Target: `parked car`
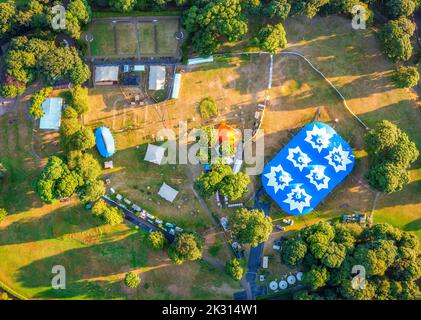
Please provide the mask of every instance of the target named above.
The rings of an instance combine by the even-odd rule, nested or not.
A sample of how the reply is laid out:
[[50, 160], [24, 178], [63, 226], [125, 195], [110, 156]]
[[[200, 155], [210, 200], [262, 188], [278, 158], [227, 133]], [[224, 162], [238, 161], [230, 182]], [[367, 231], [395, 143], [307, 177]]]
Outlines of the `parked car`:
[[275, 228], [280, 231], [284, 231], [286, 229], [284, 227], [280, 225], [276, 225]]

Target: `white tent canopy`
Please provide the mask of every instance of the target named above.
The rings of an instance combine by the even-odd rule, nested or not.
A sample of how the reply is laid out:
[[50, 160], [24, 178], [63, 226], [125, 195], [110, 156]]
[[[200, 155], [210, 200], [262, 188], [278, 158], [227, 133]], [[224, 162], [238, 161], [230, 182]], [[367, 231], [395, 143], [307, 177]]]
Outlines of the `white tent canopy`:
[[160, 165], [164, 156], [165, 152], [165, 148], [160, 146], [157, 146], [152, 144], [148, 144], [148, 146], [146, 154], [144, 160], [147, 161]]
[[119, 67], [117, 66], [97, 66], [95, 69], [95, 82], [114, 82], [118, 81]]
[[165, 81], [166, 71], [165, 66], [150, 66], [149, 79], [149, 90], [160, 90], [164, 89], [165, 85]]
[[63, 100], [62, 98], [47, 98], [42, 104], [42, 109], [44, 113], [40, 120], [40, 129], [51, 130], [57, 130], [60, 128], [61, 120], [61, 115]]
[[178, 191], [174, 189], [165, 183], [163, 183], [158, 193], [160, 196], [170, 202], [173, 202], [176, 197], [178, 193]]

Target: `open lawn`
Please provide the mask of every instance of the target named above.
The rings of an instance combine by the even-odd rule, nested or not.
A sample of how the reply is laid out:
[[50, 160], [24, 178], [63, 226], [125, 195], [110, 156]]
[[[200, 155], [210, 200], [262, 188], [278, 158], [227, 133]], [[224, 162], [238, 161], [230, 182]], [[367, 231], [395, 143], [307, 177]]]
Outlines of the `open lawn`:
[[[169, 264], [166, 254], [152, 252], [145, 246], [143, 235], [129, 225], [114, 227], [103, 226], [79, 205], [77, 198], [47, 206], [42, 205], [34, 194], [31, 184], [49, 154], [57, 151], [57, 135], [33, 133], [34, 125], [27, 117], [26, 95], [19, 101], [17, 110], [1, 117], [0, 158], [11, 173], [0, 189], [0, 202], [11, 214], [0, 227], [0, 281], [28, 297], [140, 299], [165, 298], [230, 298], [239, 285], [203, 261], [175, 266]], [[178, 130], [179, 120], [187, 121], [189, 129], [224, 122], [240, 129], [251, 128], [256, 105], [264, 100], [268, 81], [269, 55], [243, 55], [233, 58], [217, 57], [215, 63], [184, 69], [179, 99], [141, 107], [131, 106], [124, 98], [119, 88], [90, 89], [91, 110], [85, 117], [85, 126], [108, 125], [114, 133], [118, 151], [113, 158], [115, 169], [104, 172], [117, 190], [158, 216], [202, 232], [207, 238], [207, 254], [223, 262], [229, 256], [219, 234], [213, 236], [209, 216], [194, 196], [189, 179], [201, 172], [198, 166], [167, 165], [157, 166], [143, 161], [146, 144], [156, 139], [159, 129], [172, 128]], [[420, 115], [414, 91], [394, 88], [389, 78], [395, 66], [383, 58], [372, 30], [356, 31], [351, 28], [350, 21], [339, 17], [317, 17], [312, 20], [305, 18], [289, 19], [285, 24], [289, 42], [288, 50], [303, 53], [343, 92], [351, 108], [371, 127], [380, 119], [388, 119], [398, 124], [421, 147]], [[364, 177], [367, 161], [363, 140], [365, 130], [346, 110], [333, 90], [300, 58], [277, 54], [274, 58], [273, 85], [269, 92], [271, 105], [267, 109], [262, 127], [265, 131], [265, 162], [269, 161], [294, 135], [302, 126], [313, 121], [319, 107], [322, 121], [329, 123], [338, 118], [337, 131], [353, 146], [357, 161], [352, 174], [339, 186], [309, 215], [294, 218], [295, 224], [286, 231], [274, 234], [271, 240], [321, 220], [336, 220], [344, 213], [355, 211], [370, 214], [376, 193], [368, 187]], [[374, 222], [387, 222], [421, 236], [420, 203], [421, 159], [411, 168], [411, 183], [400, 193], [380, 196], [374, 211]], [[68, 273], [69, 290], [60, 292], [49, 289], [52, 265], [64, 265]], [[214, 120], [202, 120], [198, 111], [198, 103], [208, 95], [214, 96], [220, 112]], [[156, 196], [159, 186], [164, 181], [181, 191], [173, 205]], [[140, 289], [130, 291], [122, 285], [123, 274], [131, 270], [139, 271], [143, 280]], [[289, 272], [275, 258], [277, 253], [273, 253], [273, 267], [270, 271], [271, 280]], [[271, 215], [276, 224], [286, 215], [272, 202]], [[211, 210], [218, 215], [230, 215], [231, 209], [217, 210], [214, 199], [208, 199]], [[244, 201], [260, 186], [260, 177], [256, 176]], [[271, 254], [271, 242], [265, 253]]]
[[140, 46], [140, 50], [142, 54], [154, 54], [156, 53], [155, 42], [155, 28], [154, 24], [150, 23], [138, 23], [138, 29]]
[[137, 54], [138, 48], [137, 42], [138, 43], [136, 34], [135, 25], [131, 23], [117, 23], [115, 26], [116, 30], [117, 40], [117, 54], [122, 54], [133, 55]]
[[175, 56], [178, 54], [179, 42], [175, 39], [175, 34], [179, 29], [179, 17], [153, 17], [125, 18], [115, 17], [115, 21], [108, 18], [94, 20], [89, 29], [89, 33], [91, 33], [94, 39], [90, 46], [90, 53], [92, 57], [116, 56], [137, 57], [144, 55], [150, 55]]
[[92, 30], [93, 40], [90, 46], [91, 54], [92, 56], [103, 55], [116, 55], [115, 42], [115, 38], [114, 25], [107, 23], [94, 23], [92, 26]]

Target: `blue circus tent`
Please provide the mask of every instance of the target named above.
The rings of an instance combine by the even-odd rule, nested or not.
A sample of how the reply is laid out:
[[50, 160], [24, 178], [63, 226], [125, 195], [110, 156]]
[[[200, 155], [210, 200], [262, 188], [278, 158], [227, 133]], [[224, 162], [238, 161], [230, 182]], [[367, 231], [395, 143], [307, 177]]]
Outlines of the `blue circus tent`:
[[304, 127], [264, 168], [262, 175], [262, 182], [266, 191], [285, 212], [291, 215], [304, 215], [313, 210], [352, 170], [354, 165], [354, 156], [352, 149], [334, 129], [325, 123], [315, 122]]
[[115, 152], [115, 144], [114, 139], [109, 128], [105, 127], [99, 127], [101, 128], [97, 128], [95, 132], [96, 144], [98, 150], [101, 155], [102, 156], [106, 158], [111, 157]]

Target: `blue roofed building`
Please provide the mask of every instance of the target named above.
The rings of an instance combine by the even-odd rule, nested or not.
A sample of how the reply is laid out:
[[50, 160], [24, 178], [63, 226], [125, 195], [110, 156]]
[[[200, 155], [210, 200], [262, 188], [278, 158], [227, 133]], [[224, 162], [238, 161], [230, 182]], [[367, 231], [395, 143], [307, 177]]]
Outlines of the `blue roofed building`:
[[103, 157], [107, 158], [112, 156], [115, 152], [115, 144], [114, 139], [109, 128], [105, 127], [101, 127], [96, 129], [95, 133], [96, 143], [97, 148], [102, 157]]
[[262, 182], [266, 191], [285, 212], [291, 215], [303, 215], [312, 211], [351, 171], [354, 165], [354, 156], [352, 149], [332, 127], [324, 123], [316, 122], [304, 127], [264, 168], [262, 175]]

